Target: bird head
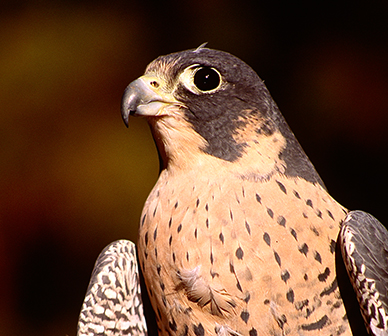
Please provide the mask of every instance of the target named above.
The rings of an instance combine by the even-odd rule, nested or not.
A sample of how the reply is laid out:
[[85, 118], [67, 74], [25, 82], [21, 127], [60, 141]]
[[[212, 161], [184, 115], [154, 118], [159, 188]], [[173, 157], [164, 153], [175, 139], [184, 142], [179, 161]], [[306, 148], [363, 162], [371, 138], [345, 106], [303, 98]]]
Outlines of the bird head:
[[[288, 173], [296, 175], [296, 171], [313, 170], [313, 182], [320, 180], [314, 169], [290, 130], [263, 82], [250, 66], [238, 58], [228, 53], [203, 47], [158, 57], [146, 67], [145, 74], [128, 85], [122, 99], [122, 117], [128, 127], [129, 116], [142, 116], [148, 120], [162, 161], [162, 168], [177, 167], [192, 167], [211, 165], [215, 169], [225, 167], [230, 170], [232, 165], [246, 178], [266, 178], [275, 172], [284, 174]], [[290, 164], [290, 156], [296, 156], [299, 162]]]

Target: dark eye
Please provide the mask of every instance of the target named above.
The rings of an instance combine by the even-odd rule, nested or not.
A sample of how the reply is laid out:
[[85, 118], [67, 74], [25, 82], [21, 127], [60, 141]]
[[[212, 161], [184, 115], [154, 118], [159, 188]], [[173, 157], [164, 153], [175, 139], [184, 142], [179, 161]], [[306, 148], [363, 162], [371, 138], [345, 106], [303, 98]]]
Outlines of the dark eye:
[[194, 83], [197, 88], [202, 91], [209, 91], [214, 89], [218, 87], [220, 83], [220, 76], [218, 72], [212, 68], [208, 67], [201, 67], [200, 69], [195, 72], [194, 79]]

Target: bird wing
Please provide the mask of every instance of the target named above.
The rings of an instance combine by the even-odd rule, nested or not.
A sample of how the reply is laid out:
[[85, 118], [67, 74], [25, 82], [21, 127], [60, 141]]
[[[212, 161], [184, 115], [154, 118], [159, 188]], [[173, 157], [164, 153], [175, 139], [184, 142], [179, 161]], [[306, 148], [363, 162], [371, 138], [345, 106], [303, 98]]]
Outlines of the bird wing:
[[342, 225], [339, 240], [343, 258], [349, 277], [357, 296], [367, 329], [373, 335], [388, 335], [388, 233], [386, 229], [378, 220], [368, 213], [361, 211], [352, 211], [346, 217]]
[[95, 264], [79, 318], [77, 336], [96, 335], [105, 335], [109, 336], [120, 335], [147, 336], [147, 328], [143, 310], [143, 303], [141, 295], [140, 283], [137, 259], [136, 254], [136, 247], [131, 241], [125, 240], [118, 240], [108, 245], [100, 254]]

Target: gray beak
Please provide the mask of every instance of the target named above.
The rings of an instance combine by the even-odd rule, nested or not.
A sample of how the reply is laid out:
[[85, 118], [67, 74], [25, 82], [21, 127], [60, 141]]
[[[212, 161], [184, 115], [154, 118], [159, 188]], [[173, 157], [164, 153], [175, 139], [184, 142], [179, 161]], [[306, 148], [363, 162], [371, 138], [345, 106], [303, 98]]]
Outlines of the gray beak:
[[129, 84], [125, 90], [122, 98], [121, 107], [121, 112], [123, 120], [128, 128], [129, 116], [157, 116], [162, 107], [171, 103], [162, 97], [158, 90], [160, 86], [159, 81], [153, 77], [142, 76]]

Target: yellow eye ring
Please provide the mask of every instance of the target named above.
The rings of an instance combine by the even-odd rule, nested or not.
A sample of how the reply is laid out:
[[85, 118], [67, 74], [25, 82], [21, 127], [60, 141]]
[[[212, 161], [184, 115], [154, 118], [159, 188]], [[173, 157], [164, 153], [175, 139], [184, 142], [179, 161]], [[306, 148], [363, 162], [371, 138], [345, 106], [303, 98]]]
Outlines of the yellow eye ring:
[[180, 76], [180, 82], [188, 89], [192, 92], [196, 94], [205, 93], [212, 93], [218, 90], [221, 86], [223, 82], [222, 77], [218, 70], [212, 67], [205, 66], [197, 64], [194, 64], [184, 70]]

